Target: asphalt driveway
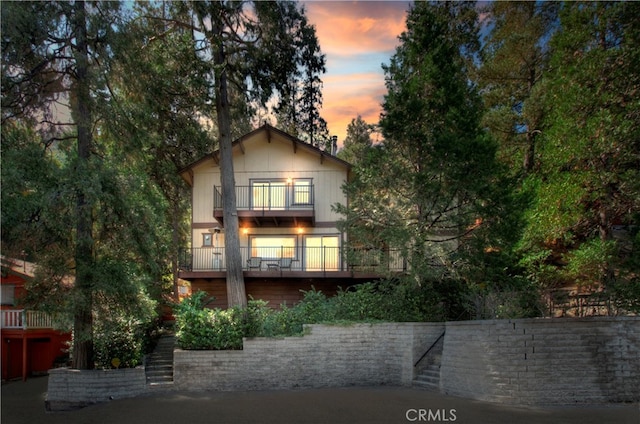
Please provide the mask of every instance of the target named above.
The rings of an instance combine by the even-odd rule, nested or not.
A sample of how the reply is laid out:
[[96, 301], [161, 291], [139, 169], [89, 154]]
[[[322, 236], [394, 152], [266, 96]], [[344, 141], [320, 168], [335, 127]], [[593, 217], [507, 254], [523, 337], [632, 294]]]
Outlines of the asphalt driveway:
[[47, 376], [2, 385], [1, 424], [81, 424], [85, 423], [106, 424], [165, 424], [186, 423], [190, 424], [281, 423], [321, 423], [340, 424], [379, 423], [383, 424], [433, 422], [479, 423], [602, 424], [640, 424], [640, 406], [636, 404], [620, 404], [597, 406], [535, 408], [517, 408], [442, 395], [420, 389], [400, 387], [364, 387], [286, 391], [236, 392], [165, 392], [136, 398], [116, 400], [71, 412], [46, 413], [44, 407], [47, 385]]

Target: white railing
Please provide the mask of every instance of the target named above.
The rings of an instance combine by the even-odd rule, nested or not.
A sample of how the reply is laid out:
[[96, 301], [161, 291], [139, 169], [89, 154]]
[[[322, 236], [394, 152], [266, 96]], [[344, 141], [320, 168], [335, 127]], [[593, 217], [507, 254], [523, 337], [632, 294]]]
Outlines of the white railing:
[[1, 328], [12, 329], [43, 328], [53, 328], [51, 317], [47, 313], [36, 311], [30, 311], [22, 309], [23, 310], [1, 310], [0, 322]]

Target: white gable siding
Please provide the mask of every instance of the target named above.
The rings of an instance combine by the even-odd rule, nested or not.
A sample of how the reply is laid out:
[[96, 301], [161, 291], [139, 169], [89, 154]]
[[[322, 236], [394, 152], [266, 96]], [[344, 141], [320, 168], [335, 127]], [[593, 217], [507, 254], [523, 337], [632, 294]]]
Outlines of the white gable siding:
[[[294, 144], [288, 140], [281, 140], [274, 138], [269, 144], [264, 133], [260, 133], [249, 139], [242, 142], [243, 153], [240, 146], [234, 148], [234, 162], [235, 182], [237, 186], [249, 186], [252, 179], [264, 179], [311, 178], [314, 186], [316, 222], [334, 222], [341, 218], [331, 211], [331, 204], [347, 202], [341, 188], [347, 178], [347, 170], [339, 164], [327, 159], [322, 160], [319, 154], [298, 147], [294, 153]], [[213, 186], [220, 186], [220, 169], [212, 158], [193, 168], [193, 223], [213, 223]]]

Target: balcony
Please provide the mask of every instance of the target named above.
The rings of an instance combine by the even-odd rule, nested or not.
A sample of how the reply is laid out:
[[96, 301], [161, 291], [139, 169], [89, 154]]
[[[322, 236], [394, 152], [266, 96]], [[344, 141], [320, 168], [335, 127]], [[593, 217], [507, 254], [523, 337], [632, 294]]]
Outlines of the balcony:
[[38, 329], [53, 328], [53, 322], [50, 316], [43, 312], [20, 309], [21, 310], [2, 310], [0, 317], [0, 325], [2, 329], [19, 329], [23, 330], [32, 329]]
[[[241, 248], [242, 263], [245, 277], [267, 278], [271, 277], [290, 278], [376, 278], [393, 273], [401, 273], [406, 271], [407, 265], [399, 250], [363, 249], [345, 249], [337, 247], [281, 247]], [[225, 278], [226, 274], [225, 257], [226, 253], [224, 248], [192, 248], [181, 251], [179, 265], [180, 277], [185, 279], [200, 278]]]
[[[236, 186], [236, 203], [238, 216], [241, 226], [263, 226], [296, 227], [300, 225], [314, 225], [315, 217], [314, 200], [315, 202], [314, 187], [309, 179], [301, 179], [293, 181], [264, 181], [254, 182], [248, 186]], [[223, 226], [223, 207], [222, 188], [214, 185], [213, 192], [213, 215]]]

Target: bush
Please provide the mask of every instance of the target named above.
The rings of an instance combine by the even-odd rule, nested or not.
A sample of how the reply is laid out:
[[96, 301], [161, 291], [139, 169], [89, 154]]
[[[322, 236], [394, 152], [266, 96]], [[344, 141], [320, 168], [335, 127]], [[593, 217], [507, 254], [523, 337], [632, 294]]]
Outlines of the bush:
[[213, 350], [242, 349], [242, 339], [245, 333], [246, 327], [243, 323], [243, 312], [236, 308], [226, 310], [205, 308], [212, 298], [206, 299], [206, 292], [198, 292], [180, 303], [176, 309], [176, 326], [177, 330], [176, 337], [178, 343], [182, 349], [199, 350], [208, 349]]
[[396, 280], [362, 284], [345, 290], [340, 289], [335, 297], [328, 297], [320, 291], [315, 290], [303, 291], [303, 299], [293, 307], [282, 305], [279, 310], [270, 309], [266, 301], [250, 299], [246, 309], [213, 310], [205, 308], [209, 300], [204, 292], [198, 292], [183, 301], [176, 309], [177, 340], [182, 349], [242, 349], [242, 337], [276, 337], [302, 335], [304, 324], [357, 322], [404, 321], [426, 321], [443, 319], [444, 311], [441, 295], [431, 286], [419, 286], [406, 281]]
[[149, 333], [149, 328], [154, 323], [144, 323], [130, 319], [119, 317], [114, 319], [104, 320], [95, 323], [94, 328], [94, 350], [96, 367], [101, 368], [132, 368], [142, 364], [145, 352], [146, 340]]

